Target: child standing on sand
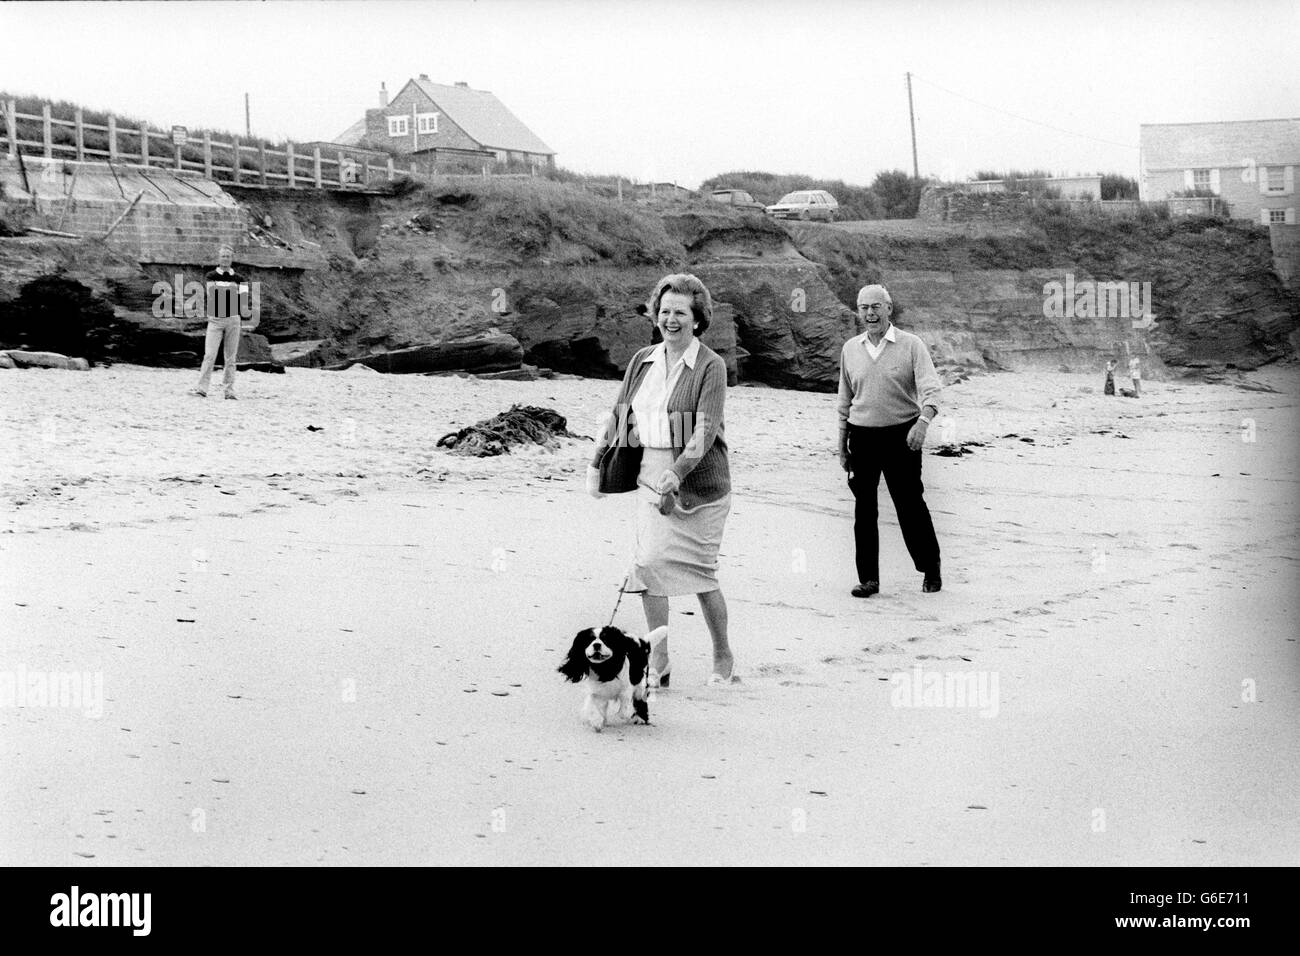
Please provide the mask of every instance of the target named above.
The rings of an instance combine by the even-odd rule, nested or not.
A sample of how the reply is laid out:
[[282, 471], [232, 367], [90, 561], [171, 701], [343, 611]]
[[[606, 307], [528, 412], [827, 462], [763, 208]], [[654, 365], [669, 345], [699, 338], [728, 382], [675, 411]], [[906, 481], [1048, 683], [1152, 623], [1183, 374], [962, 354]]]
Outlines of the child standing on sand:
[[1114, 373], [1117, 367], [1117, 362], [1113, 359], [1109, 359], [1106, 364], [1106, 374], [1104, 386], [1104, 394], [1112, 396], [1115, 395], [1115, 390]]

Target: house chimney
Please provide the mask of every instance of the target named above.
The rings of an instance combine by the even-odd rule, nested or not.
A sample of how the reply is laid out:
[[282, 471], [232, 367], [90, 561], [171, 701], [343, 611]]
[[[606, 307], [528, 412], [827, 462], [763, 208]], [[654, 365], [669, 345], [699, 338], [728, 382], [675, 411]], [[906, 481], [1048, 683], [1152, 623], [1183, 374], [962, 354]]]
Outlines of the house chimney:
[[420, 80], [429, 81], [429, 75], [426, 73], [421, 73], [419, 76]]
[[468, 83], [464, 81], [456, 81], [455, 86], [460, 88], [464, 88], [468, 89], [469, 87]]
[[380, 108], [387, 108], [389, 100], [388, 99], [388, 94], [385, 83], [382, 81], [379, 93]]

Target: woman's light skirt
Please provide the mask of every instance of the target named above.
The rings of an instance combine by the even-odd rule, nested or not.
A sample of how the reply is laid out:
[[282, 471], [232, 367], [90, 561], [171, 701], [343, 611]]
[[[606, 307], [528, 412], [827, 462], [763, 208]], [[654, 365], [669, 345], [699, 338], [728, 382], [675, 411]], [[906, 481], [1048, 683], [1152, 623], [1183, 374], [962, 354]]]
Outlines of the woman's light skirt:
[[714, 591], [719, 588], [717, 577], [719, 547], [730, 508], [730, 493], [715, 502], [701, 504], [687, 511], [678, 506], [667, 516], [659, 514], [660, 496], [652, 490], [659, 477], [674, 461], [672, 449], [644, 448], [636, 496], [635, 549], [626, 592], [644, 591], [656, 596], [676, 596]]

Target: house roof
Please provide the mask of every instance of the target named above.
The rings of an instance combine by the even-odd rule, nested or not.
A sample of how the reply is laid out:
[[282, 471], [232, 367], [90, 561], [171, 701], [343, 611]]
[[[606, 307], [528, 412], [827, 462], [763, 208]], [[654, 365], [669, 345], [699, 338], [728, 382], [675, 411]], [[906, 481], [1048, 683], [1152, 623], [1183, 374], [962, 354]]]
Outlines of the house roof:
[[351, 125], [343, 132], [334, 138], [333, 142], [341, 145], [358, 146], [365, 135], [367, 130], [366, 120], [364, 116], [360, 119]]
[[423, 79], [414, 79], [408, 82], [413, 83], [441, 108], [445, 115], [482, 146], [490, 148], [553, 155], [554, 151], [530, 130], [490, 92], [449, 85], [439, 84]]
[[1175, 124], [1141, 124], [1140, 129], [1140, 145], [1143, 166], [1148, 169], [1209, 168], [1238, 167], [1250, 159], [1257, 165], [1300, 164], [1300, 118], [1283, 119]]

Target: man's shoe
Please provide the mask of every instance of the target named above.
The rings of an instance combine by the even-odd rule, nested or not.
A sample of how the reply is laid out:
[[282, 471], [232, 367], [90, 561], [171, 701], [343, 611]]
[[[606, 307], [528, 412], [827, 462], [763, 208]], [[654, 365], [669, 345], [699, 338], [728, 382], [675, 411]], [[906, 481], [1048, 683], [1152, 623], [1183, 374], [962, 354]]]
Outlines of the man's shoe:
[[922, 591], [925, 593], [932, 593], [939, 592], [942, 587], [942, 582], [940, 572], [938, 568], [931, 571], [926, 572], [923, 581]]
[[197, 388], [192, 388], [188, 393], [189, 395], [202, 398], [207, 398], [207, 392]]
[[853, 588], [851, 592], [852, 596], [859, 598], [868, 598], [878, 593], [880, 589], [878, 582], [873, 580], [860, 583]]
[[230, 400], [237, 400], [237, 395], [233, 392], [229, 391], [224, 394], [224, 398]]

